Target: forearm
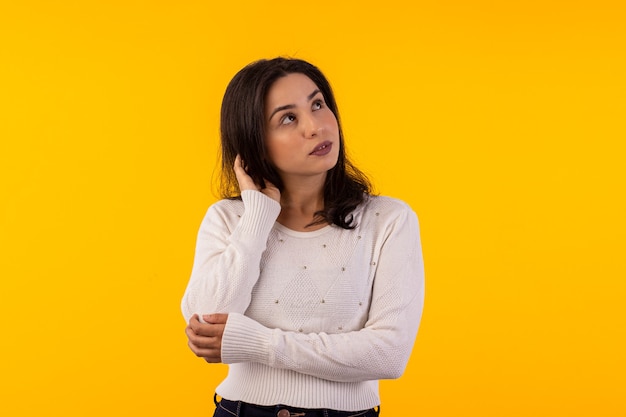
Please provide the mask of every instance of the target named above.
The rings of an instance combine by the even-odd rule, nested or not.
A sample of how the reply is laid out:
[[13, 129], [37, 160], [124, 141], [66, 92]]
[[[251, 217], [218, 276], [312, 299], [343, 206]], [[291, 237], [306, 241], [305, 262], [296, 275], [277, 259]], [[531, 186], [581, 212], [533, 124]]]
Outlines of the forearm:
[[269, 233], [280, 211], [280, 205], [257, 191], [247, 191], [242, 194], [244, 209], [242, 213], [221, 212], [217, 209], [209, 210], [203, 222], [199, 233], [194, 264], [190, 280], [182, 301], [182, 310], [187, 322], [194, 313], [201, 314], [220, 312], [222, 313], [235, 312], [243, 313], [249, 305], [252, 289], [258, 279], [260, 261], [266, 246]]
[[[223, 363], [256, 362], [282, 369], [287, 369], [329, 380], [345, 382], [398, 378], [403, 372], [410, 356], [420, 319], [422, 304], [422, 296], [418, 293], [406, 306], [404, 311], [405, 317], [400, 321], [390, 320], [385, 324], [377, 322], [357, 331], [336, 334], [320, 333], [303, 333], [267, 328], [242, 315], [231, 314], [224, 333], [222, 349], [222, 359]], [[413, 320], [405, 320], [412, 316]]]

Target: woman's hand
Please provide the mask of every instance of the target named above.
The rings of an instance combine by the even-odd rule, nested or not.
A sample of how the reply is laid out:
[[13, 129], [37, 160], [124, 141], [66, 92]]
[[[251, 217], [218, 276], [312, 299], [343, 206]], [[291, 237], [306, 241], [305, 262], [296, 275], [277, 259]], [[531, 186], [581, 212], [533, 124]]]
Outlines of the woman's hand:
[[245, 164], [238, 153], [236, 157], [233, 168], [241, 191], [248, 190], [254, 190], [259, 191], [274, 200], [280, 203], [280, 192], [276, 186], [267, 180], [265, 180], [266, 187], [262, 189], [258, 184], [254, 183], [253, 179], [248, 175], [245, 169]]
[[203, 319], [207, 323], [201, 323], [197, 314], [194, 314], [190, 320], [188, 325], [185, 331], [188, 338], [188, 345], [195, 355], [203, 358], [210, 363], [221, 363], [221, 354], [222, 338], [228, 315], [229, 314], [215, 314], [203, 315]]

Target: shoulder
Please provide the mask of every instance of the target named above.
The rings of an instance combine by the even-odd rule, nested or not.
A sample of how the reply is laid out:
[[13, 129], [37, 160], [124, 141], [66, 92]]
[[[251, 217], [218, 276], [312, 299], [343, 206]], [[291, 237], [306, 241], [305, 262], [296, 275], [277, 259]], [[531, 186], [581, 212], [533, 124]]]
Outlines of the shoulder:
[[231, 199], [223, 199], [219, 200], [212, 204], [209, 208], [210, 210], [223, 211], [236, 211], [243, 208], [243, 202], [241, 198], [233, 198]]
[[241, 199], [222, 199], [210, 205], [205, 215], [204, 222], [208, 222], [213, 223], [217, 221], [228, 224], [231, 224], [235, 222], [240, 218], [244, 211], [244, 205]]
[[358, 223], [357, 227], [360, 231], [361, 236], [370, 235], [374, 241], [379, 243], [392, 242], [388, 239], [393, 239], [394, 242], [400, 242], [408, 248], [412, 248], [419, 244], [420, 228], [418, 218], [416, 214], [409, 204], [402, 200], [396, 198], [384, 196], [370, 196], [362, 206], [361, 211], [356, 218]]
[[403, 217], [409, 215], [415, 215], [413, 209], [405, 202], [399, 199], [387, 196], [367, 196], [363, 204], [359, 208], [363, 216], [370, 217], [372, 216], [386, 218], [392, 218]]
[[234, 225], [244, 218], [248, 224], [273, 224], [280, 212], [280, 204], [257, 190], [244, 190], [239, 198], [227, 199], [219, 200], [210, 206], [205, 217], [205, 221], [212, 222], [219, 222], [228, 225]]
[[382, 231], [385, 230], [394, 230], [405, 227], [414, 228], [419, 228], [417, 216], [413, 209], [404, 201], [396, 198], [385, 196], [368, 196], [355, 212], [355, 218], [357, 222], [357, 228]]
[[232, 199], [223, 199], [218, 201], [214, 203], [209, 207], [209, 211], [213, 211], [227, 213], [238, 212], [243, 211], [244, 206], [243, 201], [239, 198], [234, 198]]

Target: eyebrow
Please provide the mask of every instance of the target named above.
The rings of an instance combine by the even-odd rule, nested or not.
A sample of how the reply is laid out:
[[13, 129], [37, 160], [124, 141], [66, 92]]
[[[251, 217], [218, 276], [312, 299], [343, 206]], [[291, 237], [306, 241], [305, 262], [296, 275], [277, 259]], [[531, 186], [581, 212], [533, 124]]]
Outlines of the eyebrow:
[[[270, 115], [268, 120], [271, 120], [274, 115], [278, 112], [289, 109], [294, 108], [295, 108], [295, 104], [291, 104], [287, 105], [281, 106], [275, 108]], [[317, 94], [321, 92], [319, 89], [317, 89], [307, 96], [307, 101], [311, 101]]]

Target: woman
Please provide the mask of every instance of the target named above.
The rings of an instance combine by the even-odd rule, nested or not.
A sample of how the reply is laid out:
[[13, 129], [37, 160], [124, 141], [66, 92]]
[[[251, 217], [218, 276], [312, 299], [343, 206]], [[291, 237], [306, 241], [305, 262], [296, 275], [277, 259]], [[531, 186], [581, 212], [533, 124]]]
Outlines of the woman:
[[182, 304], [190, 350], [210, 363], [229, 363], [228, 377], [216, 388], [216, 416], [375, 416], [379, 411], [378, 379], [400, 378], [409, 358], [421, 318], [424, 292], [423, 266], [417, 217], [405, 203], [391, 198], [371, 195], [368, 179], [347, 160], [336, 103], [328, 81], [315, 66], [298, 59], [279, 58], [255, 62], [242, 69], [228, 85], [223, 101], [221, 115], [222, 189], [224, 199], [210, 207], [200, 227], [193, 270]]

